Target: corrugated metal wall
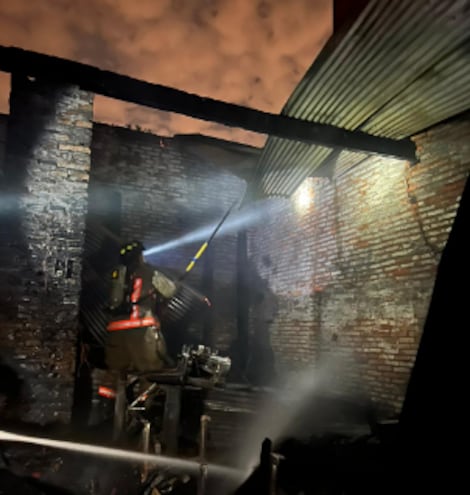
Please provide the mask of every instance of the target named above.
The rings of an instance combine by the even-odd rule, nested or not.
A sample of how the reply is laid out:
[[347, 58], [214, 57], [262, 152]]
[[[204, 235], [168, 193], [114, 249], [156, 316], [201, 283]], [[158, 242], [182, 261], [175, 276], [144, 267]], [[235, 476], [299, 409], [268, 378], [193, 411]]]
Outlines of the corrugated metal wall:
[[[339, 30], [330, 40], [289, 99], [283, 110], [283, 114], [306, 120], [329, 124], [350, 130], [358, 129], [375, 135], [393, 138], [409, 137], [437, 123], [470, 109], [470, 0], [373, 0], [368, 3], [355, 22], [345, 31]], [[291, 195], [304, 179], [315, 172], [331, 155], [332, 149], [275, 138], [269, 138], [257, 165], [255, 181], [261, 192], [267, 195]], [[358, 162], [366, 156], [356, 153], [343, 152], [340, 159]]]
[[83, 260], [82, 281], [82, 292], [80, 308], [80, 317], [86, 333], [86, 339], [100, 346], [104, 345], [106, 338], [106, 327], [109, 317], [106, 311], [109, 298], [109, 283], [110, 275], [117, 261], [117, 256], [112, 256], [119, 251], [119, 244], [107, 235], [105, 230], [99, 222], [92, 222], [88, 221], [85, 239], [85, 248]]

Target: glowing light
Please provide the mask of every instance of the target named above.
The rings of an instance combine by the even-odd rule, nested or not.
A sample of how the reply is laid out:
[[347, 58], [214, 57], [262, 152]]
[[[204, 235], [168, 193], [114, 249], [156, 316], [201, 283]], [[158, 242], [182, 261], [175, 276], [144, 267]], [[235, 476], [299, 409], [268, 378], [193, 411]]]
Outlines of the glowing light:
[[296, 209], [299, 213], [305, 212], [307, 210], [313, 205], [314, 194], [313, 183], [313, 179], [307, 178], [298, 188], [293, 195], [293, 198]]

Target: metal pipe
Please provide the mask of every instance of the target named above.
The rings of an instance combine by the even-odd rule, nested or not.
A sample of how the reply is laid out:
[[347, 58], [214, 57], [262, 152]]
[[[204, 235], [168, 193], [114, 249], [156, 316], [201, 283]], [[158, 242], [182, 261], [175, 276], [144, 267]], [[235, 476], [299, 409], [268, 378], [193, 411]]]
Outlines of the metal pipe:
[[200, 247], [197, 252], [186, 267], [185, 272], [181, 276], [179, 280], [183, 280], [192, 269], [196, 263], [205, 251], [231, 212], [240, 200], [237, 199], [224, 214], [223, 216], [209, 237]]
[[118, 376], [117, 383], [117, 387], [114, 411], [113, 430], [113, 439], [114, 441], [118, 440], [122, 433], [124, 428], [126, 416], [126, 397], [127, 375], [125, 372], [120, 372]]
[[[144, 454], [148, 454], [150, 445], [150, 437], [151, 425], [149, 421], [143, 421], [142, 438], [142, 450]], [[147, 480], [148, 474], [150, 469], [148, 460], [145, 460], [142, 468], [141, 477], [141, 481], [144, 482]]]
[[157, 383], [153, 383], [145, 390], [130, 404], [129, 409], [130, 410], [141, 410], [140, 408], [136, 409], [136, 405], [140, 402], [146, 400], [149, 395], [154, 389], [158, 387]]
[[208, 424], [211, 419], [208, 415], [202, 415], [200, 419], [200, 440], [199, 451], [200, 473], [197, 495], [205, 495], [207, 477], [208, 473], [208, 467], [206, 458], [207, 428]]
[[270, 495], [276, 495], [277, 493], [277, 477], [279, 464], [281, 459], [283, 459], [283, 456], [279, 454], [275, 453], [271, 453], [270, 457], [271, 463], [270, 489]]

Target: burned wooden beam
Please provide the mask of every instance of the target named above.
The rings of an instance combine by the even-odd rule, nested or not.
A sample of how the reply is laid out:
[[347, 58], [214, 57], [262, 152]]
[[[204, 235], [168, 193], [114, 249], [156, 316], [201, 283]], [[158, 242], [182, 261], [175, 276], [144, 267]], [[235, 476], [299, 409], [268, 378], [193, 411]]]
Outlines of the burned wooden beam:
[[300, 120], [288, 116], [269, 113], [192, 94], [172, 88], [147, 82], [87, 65], [72, 61], [11, 47], [0, 47], [0, 70], [12, 73], [21, 73], [25, 75], [75, 84], [87, 91], [113, 98], [161, 110], [182, 114], [199, 119], [291, 140], [338, 149], [346, 149], [390, 156], [416, 162], [415, 144], [409, 139], [396, 140], [375, 136], [358, 131], [351, 131], [329, 125]]

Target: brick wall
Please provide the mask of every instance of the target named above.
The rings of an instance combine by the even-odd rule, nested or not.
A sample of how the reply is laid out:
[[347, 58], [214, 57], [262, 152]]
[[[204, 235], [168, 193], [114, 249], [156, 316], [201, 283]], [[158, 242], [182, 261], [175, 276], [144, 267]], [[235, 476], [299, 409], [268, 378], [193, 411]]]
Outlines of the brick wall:
[[[261, 276], [269, 281], [269, 286], [280, 302], [278, 315], [270, 326], [270, 335], [279, 372], [301, 369], [307, 364], [318, 367], [334, 362], [339, 385], [342, 390], [362, 390], [395, 411], [400, 407], [414, 360], [429, 302], [439, 258], [446, 241], [470, 165], [469, 140], [470, 122], [466, 120], [443, 125], [415, 137], [421, 161], [414, 168], [401, 161], [372, 158], [355, 167], [345, 166], [337, 170], [331, 180], [322, 178], [308, 179], [302, 187], [311, 190], [312, 203], [301, 211], [295, 209], [297, 197], [293, 197], [286, 209], [286, 215], [277, 216], [250, 235], [250, 255]], [[262, 263], [267, 254], [271, 259], [271, 267]]]
[[[172, 140], [123, 128], [95, 125], [92, 146], [92, 172], [90, 186], [90, 198], [101, 196], [104, 191], [116, 191], [120, 196], [121, 225], [119, 233], [124, 240], [136, 238], [142, 240], [147, 247], [173, 240], [198, 228], [218, 221], [235, 199], [240, 198], [244, 190], [244, 181], [210, 164], [200, 162], [176, 145]], [[215, 240], [204, 256], [191, 273], [187, 280], [194, 288], [203, 290], [202, 277], [205, 262], [212, 256], [214, 287], [211, 296], [213, 304], [212, 312], [213, 330], [205, 342], [224, 351], [228, 350], [236, 334], [236, 235], [226, 235]], [[149, 259], [152, 264], [181, 273], [204, 239], [191, 244], [172, 249]], [[192, 339], [202, 340], [203, 321], [190, 325], [189, 329]]]
[[1, 363], [24, 381], [20, 416], [25, 420], [43, 423], [54, 420], [68, 421], [72, 402], [82, 255], [89, 175], [92, 108], [92, 96], [72, 86], [65, 86], [14, 75], [12, 80], [2, 192], [2, 210], [0, 234], [0, 288], [1, 312], [0, 343]]
[[[271, 201], [270, 209], [274, 212], [269, 214], [262, 228], [250, 232], [249, 241], [249, 255], [260, 279], [267, 285], [266, 296], [271, 303], [266, 316], [264, 302], [258, 303], [254, 294], [250, 308], [251, 338], [253, 342], [260, 328], [268, 327], [272, 347], [276, 357], [277, 373], [283, 374], [286, 369], [300, 367], [310, 362], [315, 354], [316, 343], [312, 325], [315, 320], [314, 309], [312, 302], [311, 280], [314, 260], [310, 242], [311, 228], [305, 228], [305, 218], [306, 212], [298, 213], [292, 200], [278, 198]], [[265, 331], [264, 339], [267, 346], [269, 337]], [[313, 187], [313, 182], [309, 181], [307, 188]]]
[[[339, 363], [339, 385], [344, 389], [363, 389], [395, 410], [399, 409], [416, 351], [433, 284], [436, 267], [454, 217], [460, 193], [469, 170], [469, 121], [448, 123], [415, 137], [422, 162], [413, 167], [398, 161], [372, 158], [355, 167], [343, 163], [331, 179], [309, 178], [291, 200], [273, 199], [263, 226], [250, 232], [248, 279], [252, 292], [249, 368], [269, 361], [272, 347], [276, 371], [281, 375], [332, 362]], [[111, 215], [102, 211], [101, 197], [117, 198], [116, 232], [123, 238], [140, 238], [149, 246], [172, 240], [202, 225], [216, 221], [244, 189], [244, 182], [216, 167], [198, 161], [172, 140], [109, 126], [95, 125], [91, 144], [92, 96], [71, 87], [60, 87], [14, 77], [6, 159], [3, 166], [2, 217], [0, 245], [1, 334], [0, 339], [1, 362], [25, 379], [29, 400], [25, 417], [41, 423], [57, 417], [66, 421], [70, 413], [84, 227], [89, 185], [90, 209], [100, 221]], [[196, 289], [202, 286], [204, 263], [213, 259], [213, 330], [205, 341], [227, 352], [236, 336], [236, 237], [232, 234], [216, 240], [188, 280]], [[201, 241], [162, 254], [153, 261], [163, 267], [181, 271]], [[195, 339], [202, 340], [202, 322], [190, 328]]]

